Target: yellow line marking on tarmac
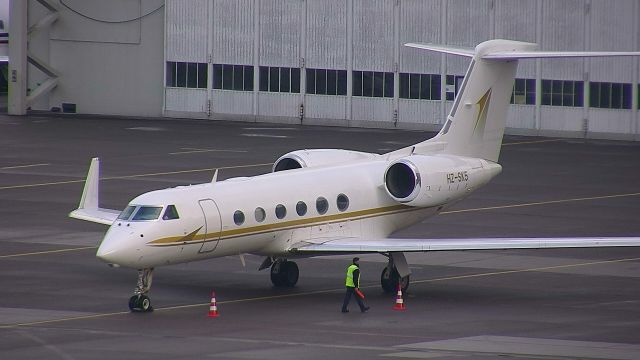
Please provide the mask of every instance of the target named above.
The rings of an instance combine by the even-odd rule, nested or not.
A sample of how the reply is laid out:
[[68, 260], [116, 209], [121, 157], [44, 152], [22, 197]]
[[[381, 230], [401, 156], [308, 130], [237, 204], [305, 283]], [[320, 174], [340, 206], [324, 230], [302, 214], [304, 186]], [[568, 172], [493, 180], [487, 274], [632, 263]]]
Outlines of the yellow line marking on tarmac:
[[14, 166], [0, 167], [0, 170], [6, 170], [23, 168], [36, 167], [42, 166], [46, 166], [51, 165], [48, 163], [42, 163], [38, 164], [22, 165]]
[[[410, 282], [414, 284], [437, 282], [482, 277], [519, 273], [543, 271], [555, 269], [578, 267], [593, 265], [617, 263], [640, 260], [637, 256], [636, 258], [628, 258], [587, 262], [553, 266], [526, 269], [479, 273], [438, 278], [433, 279], [415, 280]], [[121, 311], [117, 312], [105, 313], [68, 317], [56, 319], [1, 325], [0, 329], [22, 327], [47, 324], [114, 316], [128, 314], [130, 311]], [[286, 294], [239, 299], [222, 301], [218, 301], [217, 304], [230, 304], [272, 300], [286, 298], [290, 298], [344, 291], [344, 288], [319, 290], [291, 294]], [[159, 308], [155, 308], [155, 311], [167, 311], [199, 307], [209, 306], [210, 302], [202, 303], [171, 306]], [[372, 285], [362, 286], [363, 289], [378, 287], [380, 285]]]
[[598, 196], [578, 198], [555, 200], [536, 202], [525, 203], [506, 205], [487, 207], [475, 208], [456, 210], [444, 211], [439, 214], [448, 214], [468, 212], [492, 210], [501, 209], [523, 207], [539, 205], [543, 205], [561, 203], [581, 201], [595, 200], [624, 197], [639, 196], [640, 192], [633, 193], [619, 194]]
[[0, 258], [8, 258], [28, 256], [39, 255], [44, 254], [61, 253], [68, 252], [85, 250], [90, 249], [97, 249], [97, 246], [84, 246], [86, 247], [69, 248], [53, 250], [39, 251], [37, 252], [21, 253], [5, 255], [0, 255]]
[[503, 143], [502, 146], [516, 145], [529, 144], [543, 143], [550, 142], [556, 142], [564, 140], [567, 140], [565, 139], [546, 139], [544, 140], [539, 140], [527, 141], [519, 142], [507, 143]]
[[209, 149], [187, 148], [183, 148], [181, 149], [185, 151], [173, 152], [169, 153], [169, 155], [174, 155], [191, 154], [198, 153], [217, 152], [221, 152], [240, 153], [246, 153], [249, 151], [245, 150], [236, 150], [214, 149]]
[[[101, 181], [104, 180], [127, 179], [132, 178], [156, 176], [189, 173], [213, 171], [217, 169], [225, 170], [226, 169], [232, 169], [256, 167], [267, 166], [272, 166], [274, 163], [263, 163], [259, 164], [253, 164], [232, 166], [187, 170], [164, 172], [140, 174], [120, 176], [108, 177], [100, 178]], [[84, 183], [86, 179], [80, 179], [78, 180], [73, 180], [53, 182], [32, 184], [4, 186], [0, 187], [0, 190], [4, 190], [22, 188], [42, 187], [46, 186], [79, 183]]]

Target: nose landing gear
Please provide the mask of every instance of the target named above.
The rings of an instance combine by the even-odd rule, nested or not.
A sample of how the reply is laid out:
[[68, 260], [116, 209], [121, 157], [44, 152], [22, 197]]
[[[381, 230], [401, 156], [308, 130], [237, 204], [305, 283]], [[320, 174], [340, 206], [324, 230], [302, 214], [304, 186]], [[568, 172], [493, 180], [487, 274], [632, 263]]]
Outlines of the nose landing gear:
[[296, 262], [284, 260], [278, 260], [272, 264], [271, 269], [271, 280], [274, 286], [279, 287], [294, 287], [298, 281], [299, 275], [299, 270]]
[[136, 288], [134, 290], [134, 294], [129, 300], [129, 309], [133, 312], [152, 312], [153, 308], [151, 304], [150, 299], [147, 295], [150, 289], [152, 281], [153, 268], [147, 268], [138, 270], [138, 279]]

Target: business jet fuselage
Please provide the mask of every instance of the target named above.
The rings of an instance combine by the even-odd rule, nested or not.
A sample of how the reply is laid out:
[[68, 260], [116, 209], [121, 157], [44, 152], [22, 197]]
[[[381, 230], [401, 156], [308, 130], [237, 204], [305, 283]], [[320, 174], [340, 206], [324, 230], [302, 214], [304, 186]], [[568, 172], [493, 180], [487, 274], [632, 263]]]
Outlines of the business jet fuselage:
[[[294, 245], [312, 240], [316, 242], [337, 237], [385, 238], [395, 231], [408, 226], [440, 211], [447, 205], [466, 196], [487, 182], [501, 171], [501, 166], [488, 161], [447, 155], [421, 156], [422, 160], [430, 165], [429, 172], [421, 176], [414, 204], [394, 199], [385, 186], [385, 173], [391, 162], [383, 156], [361, 153], [363, 160], [336, 165], [281, 171], [253, 177], [234, 178], [218, 182], [153, 191], [139, 196], [131, 201], [126, 211], [111, 225], [96, 255], [106, 262], [139, 269], [237, 254], [250, 253], [268, 256], [287, 256]], [[177, 216], [166, 215], [169, 206], [176, 208]], [[336, 156], [343, 152], [336, 149]], [[134, 217], [142, 212], [147, 215]]]

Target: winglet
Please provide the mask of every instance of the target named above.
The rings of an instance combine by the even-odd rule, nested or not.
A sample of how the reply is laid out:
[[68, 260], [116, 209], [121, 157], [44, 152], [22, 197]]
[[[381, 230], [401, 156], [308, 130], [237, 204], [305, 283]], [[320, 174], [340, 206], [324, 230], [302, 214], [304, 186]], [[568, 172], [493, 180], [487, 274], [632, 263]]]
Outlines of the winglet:
[[216, 183], [217, 181], [219, 170], [220, 169], [216, 169], [214, 173], [213, 177], [211, 181], [211, 183]]
[[117, 218], [121, 211], [116, 210], [99, 208], [99, 158], [93, 158], [89, 169], [81, 199], [77, 209], [68, 214], [72, 218], [98, 223], [106, 225], [111, 225]]
[[96, 157], [92, 159], [85, 183], [84, 189], [82, 195], [78, 208], [81, 209], [98, 209], [99, 199], [99, 171], [100, 163], [99, 158]]

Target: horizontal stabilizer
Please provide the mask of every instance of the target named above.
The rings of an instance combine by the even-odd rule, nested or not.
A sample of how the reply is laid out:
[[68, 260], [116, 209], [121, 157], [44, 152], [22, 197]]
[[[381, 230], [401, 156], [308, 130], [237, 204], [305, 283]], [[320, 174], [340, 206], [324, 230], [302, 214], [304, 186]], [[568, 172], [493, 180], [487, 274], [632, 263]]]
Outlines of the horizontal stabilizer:
[[607, 57], [630, 56], [640, 56], [640, 52], [630, 52], [598, 51], [568, 51], [562, 52], [540, 51], [532, 51], [510, 52], [498, 52], [482, 55], [481, 58], [486, 59], [506, 60], [513, 59], [525, 59], [548, 58], [566, 58], [589, 57]]
[[[490, 60], [511, 60], [526, 59], [549, 58], [568, 58], [591, 57], [608, 57], [631, 56], [640, 56], [640, 52], [602, 51], [549, 51], [523, 50], [521, 45], [525, 45], [535, 48], [537, 44], [505, 40], [491, 40], [479, 45], [476, 49], [462, 47], [433, 44], [413, 43], [406, 43], [404, 46], [442, 53], [457, 55], [468, 57], [474, 57], [477, 53], [479, 58]], [[514, 48], [506, 50], [493, 50], [482, 44], [489, 44], [492, 43], [499, 43]]]
[[491, 250], [524, 249], [573, 248], [608, 247], [625, 247], [640, 246], [640, 237], [605, 237], [577, 238], [485, 238], [463, 239], [391, 239], [334, 238], [321, 242], [317, 241], [297, 243], [289, 250], [294, 253], [358, 253], [415, 252], [464, 250]]
[[438, 52], [469, 57], [473, 57], [476, 51], [472, 48], [468, 48], [449, 46], [433, 44], [413, 43], [406, 43], [405, 46], [410, 47]]

